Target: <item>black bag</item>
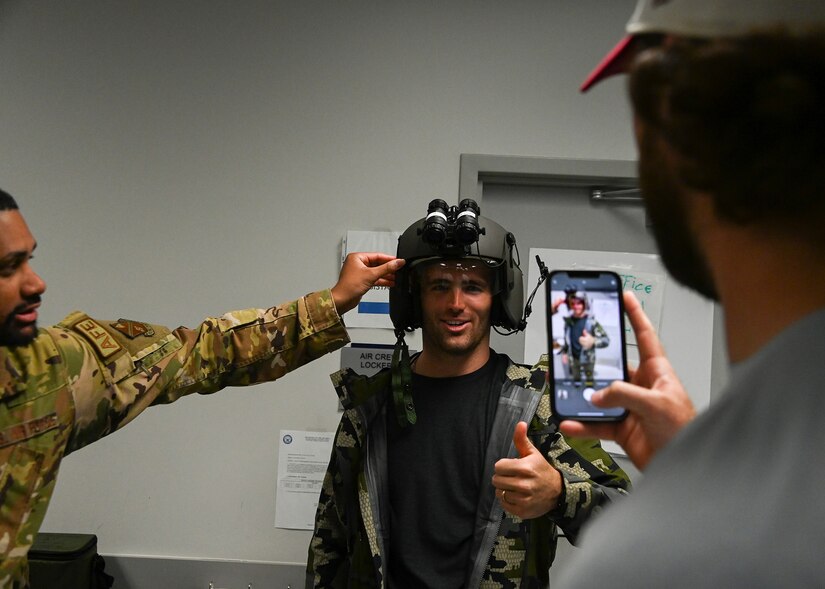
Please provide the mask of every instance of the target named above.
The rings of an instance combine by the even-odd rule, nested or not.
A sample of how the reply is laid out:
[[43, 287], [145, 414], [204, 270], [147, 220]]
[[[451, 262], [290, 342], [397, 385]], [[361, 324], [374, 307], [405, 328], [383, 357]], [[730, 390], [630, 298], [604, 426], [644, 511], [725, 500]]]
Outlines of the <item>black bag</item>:
[[30, 582], [31, 589], [108, 589], [112, 586], [114, 578], [104, 572], [105, 561], [97, 552], [97, 536], [92, 534], [38, 533], [29, 552]]

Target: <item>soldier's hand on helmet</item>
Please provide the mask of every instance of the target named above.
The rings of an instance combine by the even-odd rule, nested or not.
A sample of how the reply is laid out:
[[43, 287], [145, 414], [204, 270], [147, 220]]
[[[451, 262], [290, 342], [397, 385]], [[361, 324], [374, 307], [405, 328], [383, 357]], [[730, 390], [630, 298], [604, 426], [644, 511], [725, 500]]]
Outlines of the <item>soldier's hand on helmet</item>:
[[516, 425], [513, 440], [520, 458], [501, 459], [495, 463], [492, 483], [496, 490], [496, 495], [504, 510], [511, 514], [524, 519], [531, 519], [542, 516], [555, 508], [561, 495], [562, 481], [561, 475], [531, 442], [527, 436], [527, 423], [521, 421]]
[[340, 316], [355, 307], [367, 291], [374, 286], [395, 286], [395, 272], [403, 266], [405, 261], [388, 254], [359, 252], [349, 254], [345, 260], [340, 273], [338, 281], [331, 289], [333, 300]]
[[630, 293], [624, 293], [625, 309], [635, 333], [639, 349], [640, 363], [636, 370], [631, 371], [631, 382], [615, 381], [606, 388], [596, 392], [591, 399], [592, 404], [601, 407], [625, 407], [630, 412], [623, 421], [615, 423], [585, 423], [567, 420], [560, 423], [560, 430], [566, 435], [584, 437], [595, 437], [617, 441], [624, 449], [632, 462], [640, 469], [644, 469], [652, 457], [685, 425], [695, 417], [695, 408], [664, 353], [662, 346], [650, 322], [644, 313], [637, 299]]
[[565, 299], [564, 297], [560, 297], [555, 300], [552, 305], [551, 313], [554, 314], [557, 312], [559, 307], [563, 304], [565, 304]]
[[585, 328], [579, 338], [579, 342], [583, 349], [588, 350], [592, 349], [594, 346], [596, 341], [594, 336], [589, 333]]

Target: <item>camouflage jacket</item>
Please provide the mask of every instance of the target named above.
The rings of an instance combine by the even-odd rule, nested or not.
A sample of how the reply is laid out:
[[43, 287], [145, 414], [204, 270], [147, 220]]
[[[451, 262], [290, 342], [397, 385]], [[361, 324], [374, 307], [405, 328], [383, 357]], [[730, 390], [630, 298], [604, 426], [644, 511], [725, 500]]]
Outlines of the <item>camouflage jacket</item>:
[[[531, 369], [525, 366], [510, 364], [502, 390], [488, 448], [484, 480], [491, 481], [494, 464], [499, 458], [517, 456], [512, 440], [515, 424], [520, 421], [529, 422], [528, 437], [562, 475], [563, 487], [559, 506], [545, 516], [526, 521], [504, 512], [496, 498], [492, 483], [480, 495], [479, 514], [465, 588], [535, 588], [548, 586], [549, 569], [554, 559], [559, 527], [574, 544], [583, 524], [602, 507], [630, 489], [629, 478], [596, 441], [567, 439], [558, 432], [551, 411], [546, 381], [547, 357], [543, 356], [539, 363]], [[386, 470], [381, 457], [386, 457], [386, 433], [383, 427], [389, 395], [390, 372], [385, 370], [371, 378], [361, 377], [348, 368], [331, 376], [345, 410], [337, 431], [334, 448], [319, 499], [314, 532], [309, 549], [306, 587], [332, 587], [385, 588], [382, 554], [390, 540]]]
[[28, 587], [27, 553], [43, 521], [54, 487], [62, 457], [119, 429], [151, 405], [170, 403], [189, 393], [211, 393], [228, 386], [240, 386], [273, 380], [313, 359], [344, 345], [349, 339], [328, 290], [265, 310], [248, 309], [205, 320], [196, 331], [181, 327], [173, 331], [165, 327], [125, 320], [99, 321], [77, 311], [55, 326], [41, 329], [37, 338], [27, 346], [0, 348], [0, 548], [0, 589]]

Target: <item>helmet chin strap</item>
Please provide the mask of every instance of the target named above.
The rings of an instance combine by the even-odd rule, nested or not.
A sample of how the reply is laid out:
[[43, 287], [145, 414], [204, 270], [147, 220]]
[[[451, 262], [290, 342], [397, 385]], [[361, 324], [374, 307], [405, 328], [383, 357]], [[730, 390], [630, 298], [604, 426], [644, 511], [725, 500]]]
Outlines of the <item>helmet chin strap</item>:
[[391, 364], [391, 384], [395, 414], [399, 426], [403, 428], [416, 423], [417, 417], [412, 396], [412, 374], [409, 351], [405, 340], [403, 328], [395, 331], [397, 339]]

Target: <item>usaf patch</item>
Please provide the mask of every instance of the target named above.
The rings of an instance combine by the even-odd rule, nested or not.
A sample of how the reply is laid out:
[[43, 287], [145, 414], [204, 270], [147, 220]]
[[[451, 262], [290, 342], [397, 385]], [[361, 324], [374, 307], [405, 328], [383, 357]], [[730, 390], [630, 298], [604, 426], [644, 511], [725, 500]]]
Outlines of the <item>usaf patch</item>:
[[111, 327], [123, 334], [130, 339], [134, 339], [140, 336], [152, 337], [155, 333], [153, 329], [148, 324], [121, 318], [116, 322], [110, 324]]
[[74, 329], [82, 335], [95, 347], [102, 358], [108, 358], [122, 349], [121, 345], [116, 341], [104, 327], [92, 319], [87, 318], [74, 325]]

